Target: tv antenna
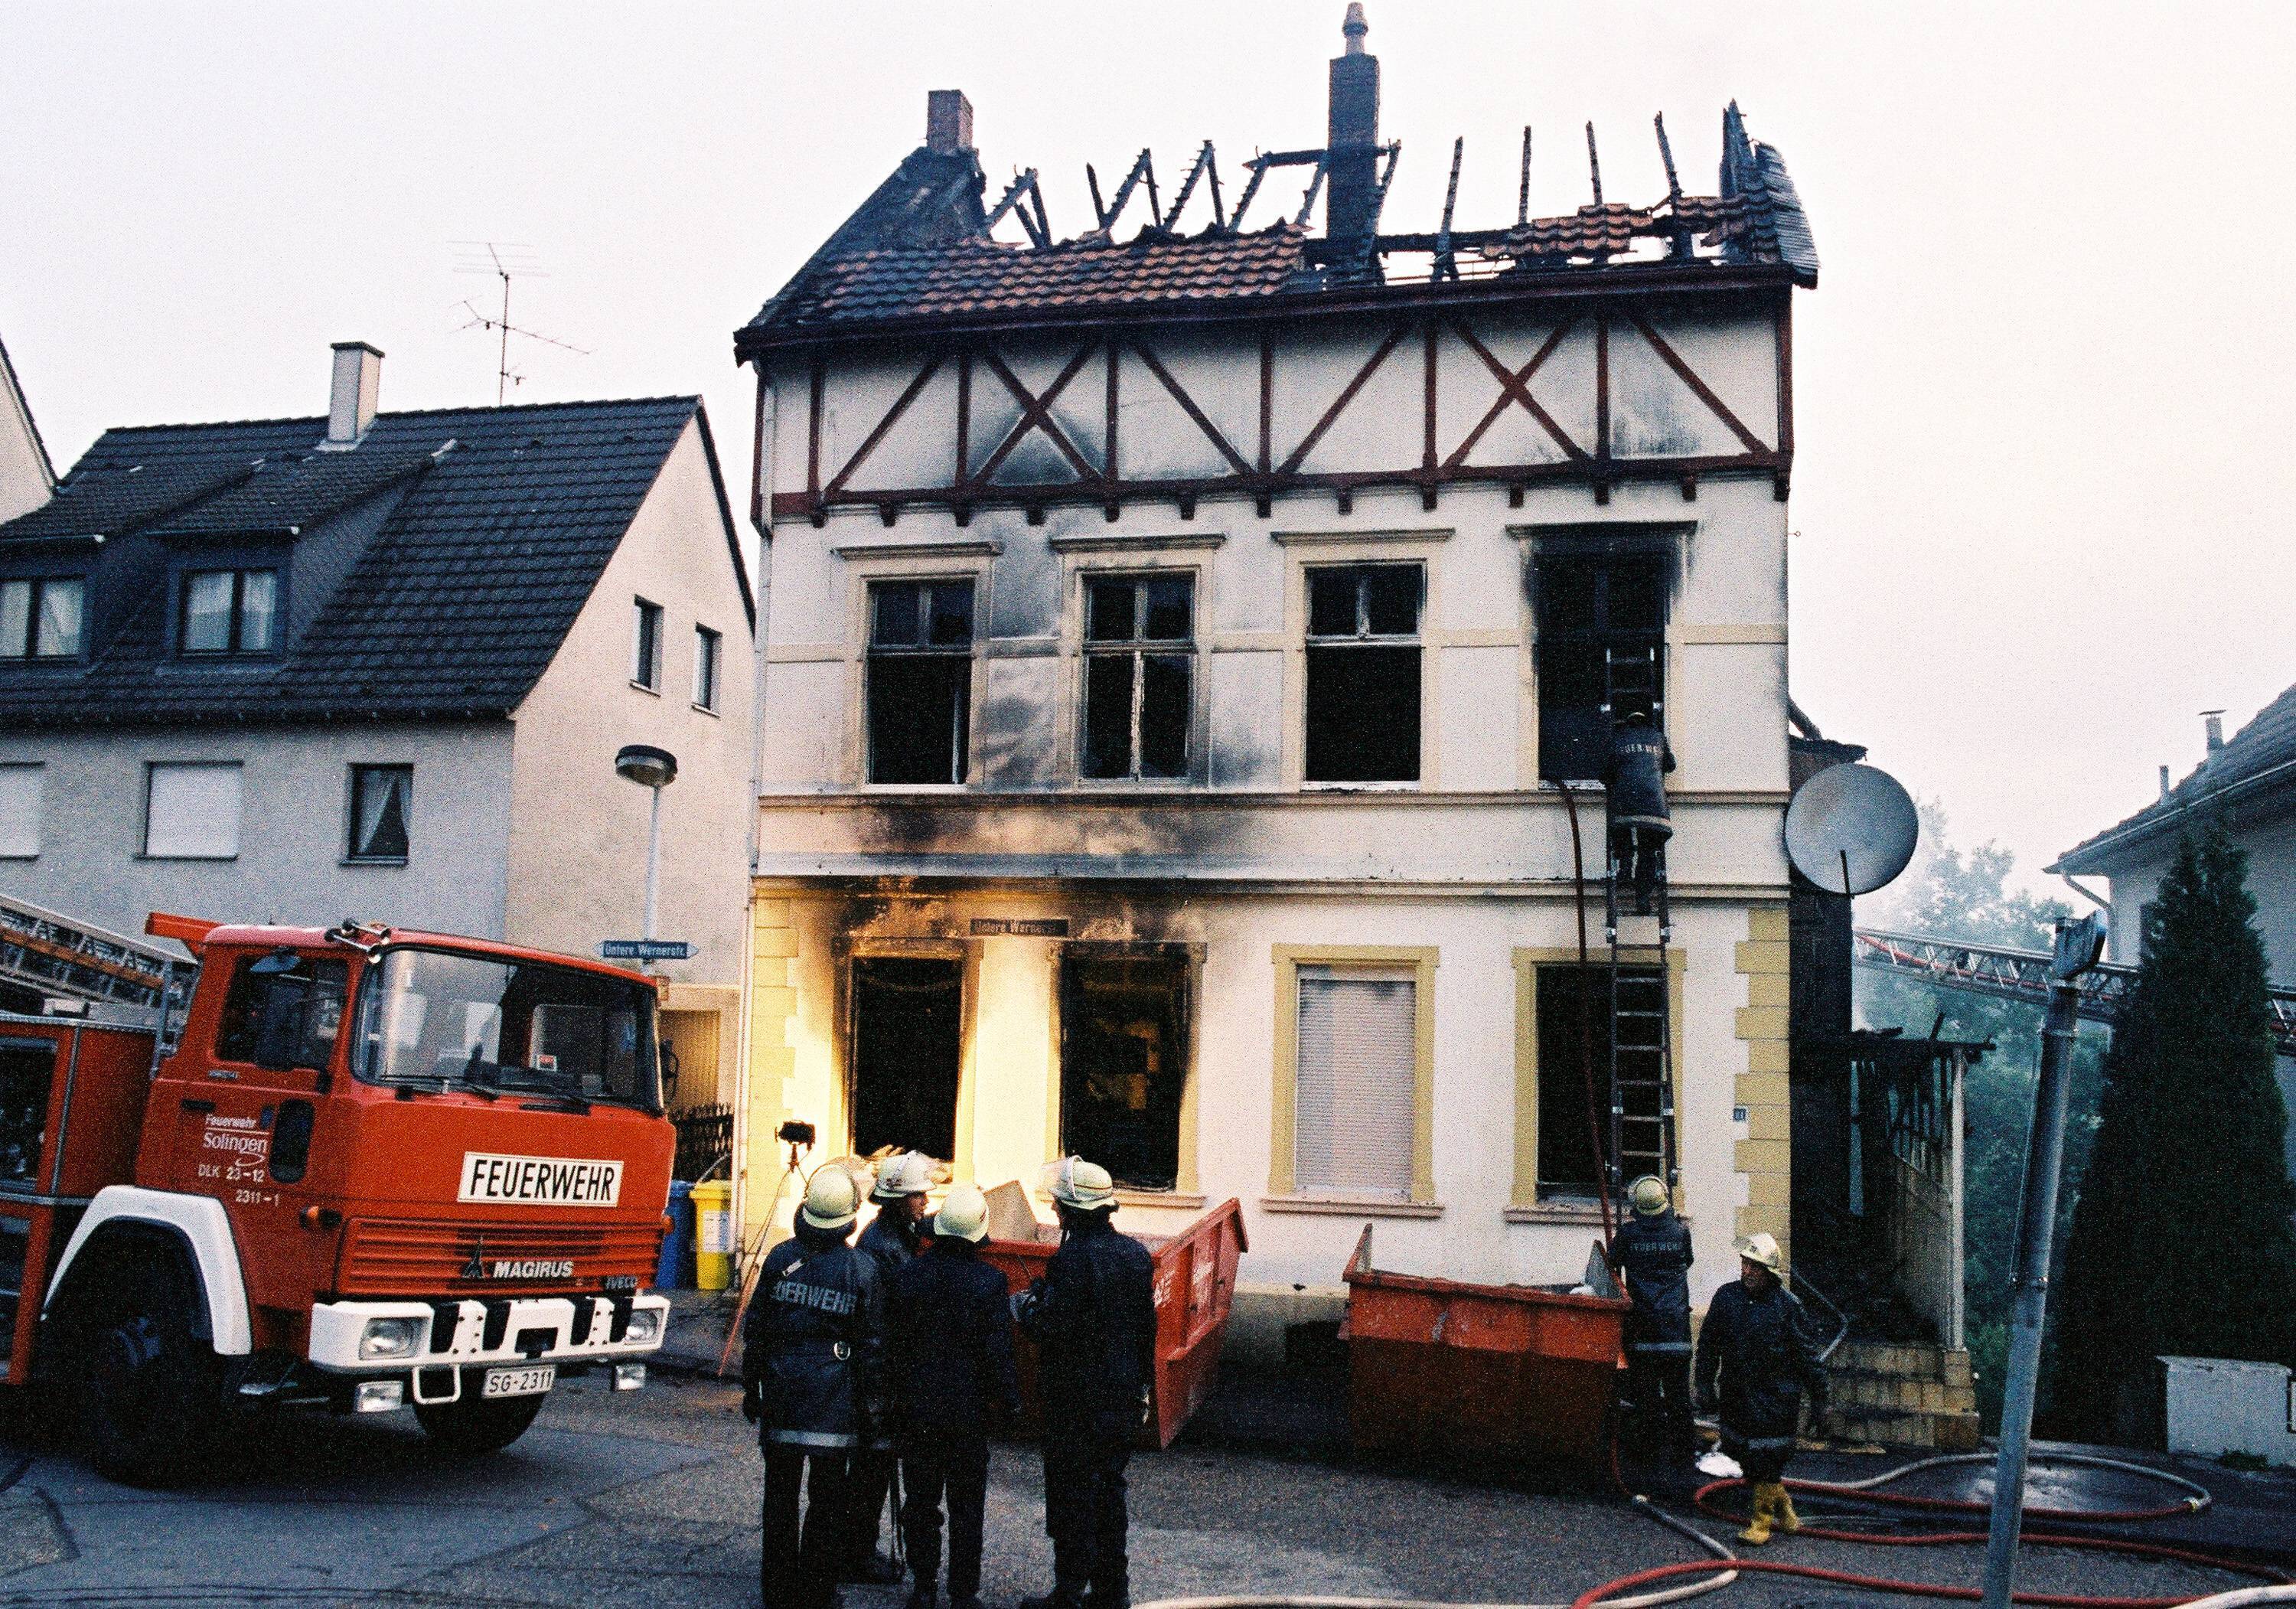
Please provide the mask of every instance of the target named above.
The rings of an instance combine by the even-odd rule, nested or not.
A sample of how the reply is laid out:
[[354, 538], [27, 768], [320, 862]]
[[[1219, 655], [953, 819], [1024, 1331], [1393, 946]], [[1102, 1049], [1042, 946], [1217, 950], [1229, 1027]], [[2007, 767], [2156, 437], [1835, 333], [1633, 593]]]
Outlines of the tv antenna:
[[512, 335], [581, 355], [588, 355], [589, 349], [541, 332], [514, 325], [508, 321], [512, 278], [549, 278], [549, 274], [541, 268], [533, 246], [489, 241], [450, 242], [461, 256], [455, 271], [459, 274], [488, 275], [499, 279], [501, 290], [500, 316], [489, 315], [467, 298], [458, 305], [469, 316], [462, 330], [480, 329], [498, 334], [497, 406], [504, 403], [509, 387], [524, 382], [525, 376], [509, 367], [508, 341]]

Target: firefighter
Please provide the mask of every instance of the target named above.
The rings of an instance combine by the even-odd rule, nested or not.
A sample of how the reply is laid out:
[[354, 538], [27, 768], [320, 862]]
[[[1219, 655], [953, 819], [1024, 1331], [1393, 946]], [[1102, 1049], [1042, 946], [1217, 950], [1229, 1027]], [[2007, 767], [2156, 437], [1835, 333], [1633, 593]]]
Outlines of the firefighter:
[[1634, 1181], [1628, 1194], [1633, 1215], [1620, 1226], [1611, 1252], [1611, 1268], [1625, 1272], [1632, 1308], [1627, 1322], [1628, 1375], [1626, 1383], [1638, 1444], [1669, 1468], [1686, 1472], [1696, 1452], [1689, 1379], [1692, 1349], [1688, 1272], [1693, 1260], [1690, 1231], [1674, 1212], [1668, 1190], [1660, 1178], [1646, 1175]]
[[[856, 1242], [856, 1250], [873, 1262], [887, 1291], [895, 1275], [917, 1255], [922, 1220], [928, 1212], [933, 1161], [921, 1153], [908, 1152], [888, 1158], [879, 1166], [870, 1198], [877, 1212]], [[876, 1552], [879, 1523], [894, 1480], [897, 1455], [888, 1427], [879, 1426], [874, 1440], [856, 1452], [852, 1465], [852, 1492], [856, 1512], [848, 1550], [840, 1564], [840, 1580], [876, 1585], [890, 1584], [902, 1579], [899, 1567]]]
[[1672, 832], [1662, 777], [1675, 769], [1675, 760], [1664, 735], [1644, 711], [1634, 710], [1612, 726], [1610, 754], [1604, 773], [1611, 854], [1620, 875], [1634, 884], [1636, 914], [1650, 915], [1659, 871], [1659, 858]]
[[1114, 1186], [1104, 1167], [1071, 1156], [1046, 1169], [1047, 1192], [1054, 1201], [1062, 1232], [1062, 1245], [1018, 1305], [1021, 1326], [1039, 1348], [1038, 1378], [1043, 1400], [1046, 1529], [1054, 1547], [1054, 1582], [1050, 1594], [1024, 1600], [1021, 1609], [1078, 1609], [1088, 1589], [1094, 1609], [1128, 1609], [1125, 1471], [1134, 1436], [1145, 1420], [1152, 1376], [1154, 1320], [1151, 1258], [1144, 1245], [1113, 1228]]
[[1795, 1443], [1805, 1391], [1811, 1402], [1814, 1429], [1823, 1436], [1826, 1413], [1826, 1381], [1816, 1326], [1783, 1281], [1783, 1259], [1775, 1240], [1766, 1233], [1757, 1233], [1737, 1243], [1742, 1277], [1716, 1292], [1696, 1346], [1696, 1383], [1701, 1407], [1719, 1413], [1721, 1449], [1740, 1464], [1753, 1497], [1752, 1514], [1738, 1539], [1755, 1547], [1770, 1541], [1774, 1529], [1791, 1534], [1801, 1528], [1782, 1476]]
[[891, 1400], [899, 1441], [904, 1499], [899, 1515], [913, 1581], [908, 1609], [934, 1609], [946, 1497], [949, 1609], [978, 1609], [989, 1436], [1018, 1418], [1020, 1401], [1004, 1276], [975, 1255], [987, 1235], [987, 1204], [980, 1189], [963, 1184], [951, 1189], [932, 1222], [930, 1247], [895, 1274], [888, 1294], [888, 1356]]
[[[869, 1428], [867, 1421], [877, 1391], [883, 1290], [874, 1263], [846, 1242], [857, 1212], [859, 1191], [849, 1171], [825, 1165], [812, 1177], [791, 1238], [775, 1247], [763, 1264], [745, 1330], [742, 1411], [758, 1426], [765, 1461], [761, 1580], [766, 1609], [832, 1609], [837, 1601], [836, 1570], [852, 1529], [849, 1461]], [[800, 1487], [807, 1499], [800, 1527]]]

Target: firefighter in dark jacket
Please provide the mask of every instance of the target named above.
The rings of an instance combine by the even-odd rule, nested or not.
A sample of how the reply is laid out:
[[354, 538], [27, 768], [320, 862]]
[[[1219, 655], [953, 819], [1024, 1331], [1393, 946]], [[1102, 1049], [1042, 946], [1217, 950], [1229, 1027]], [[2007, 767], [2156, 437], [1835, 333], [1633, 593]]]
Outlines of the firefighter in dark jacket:
[[[933, 1161], [921, 1153], [910, 1152], [887, 1158], [879, 1167], [870, 1197], [877, 1212], [856, 1242], [856, 1250], [873, 1261], [887, 1291], [898, 1272], [918, 1254], [921, 1221], [928, 1211]], [[893, 1482], [897, 1456], [890, 1427], [880, 1425], [873, 1439], [856, 1452], [851, 1474], [855, 1521], [840, 1569], [840, 1580], [881, 1585], [899, 1580], [900, 1567], [876, 1554], [879, 1523]]]
[[[743, 1413], [758, 1426], [765, 1462], [761, 1580], [766, 1609], [832, 1609], [837, 1601], [835, 1573], [852, 1527], [849, 1463], [864, 1437], [878, 1390], [883, 1290], [873, 1262], [846, 1243], [858, 1208], [858, 1190], [850, 1172], [831, 1164], [814, 1173], [791, 1238], [775, 1247], [764, 1262], [745, 1328]], [[800, 1528], [800, 1486], [808, 1486]]]
[[989, 1436], [1018, 1418], [1020, 1402], [1005, 1277], [975, 1254], [987, 1235], [985, 1198], [972, 1185], [952, 1186], [932, 1222], [931, 1247], [895, 1274], [889, 1291], [887, 1339], [890, 1392], [898, 1434], [904, 1495], [900, 1520], [914, 1583], [909, 1609], [935, 1609], [945, 1498], [948, 1530], [947, 1580], [950, 1609], [978, 1609]]
[[1113, 1229], [1114, 1186], [1105, 1168], [1071, 1156], [1047, 1168], [1047, 1186], [1064, 1231], [1062, 1245], [1018, 1306], [1021, 1326], [1038, 1346], [1038, 1378], [1043, 1407], [1046, 1530], [1054, 1549], [1054, 1581], [1051, 1594], [1023, 1601], [1022, 1609], [1077, 1609], [1089, 1594], [1094, 1609], [1127, 1609], [1129, 1601], [1125, 1470], [1134, 1437], [1144, 1420], [1152, 1373], [1155, 1320], [1151, 1257], [1144, 1245]]
[[1644, 1176], [1629, 1187], [1630, 1217], [1620, 1225], [1610, 1255], [1612, 1267], [1624, 1272], [1632, 1305], [1626, 1325], [1628, 1370], [1626, 1384], [1637, 1440], [1645, 1457], [1654, 1456], [1669, 1465], [1686, 1471], [1696, 1453], [1690, 1387], [1692, 1345], [1688, 1273], [1693, 1260], [1689, 1229], [1673, 1211], [1667, 1186], [1656, 1176]]
[[1699, 1336], [1695, 1367], [1699, 1401], [1710, 1411], [1719, 1409], [1722, 1450], [1740, 1464], [1752, 1492], [1753, 1512], [1739, 1539], [1753, 1546], [1768, 1542], [1775, 1529], [1791, 1534], [1801, 1528], [1782, 1476], [1794, 1447], [1805, 1391], [1811, 1401], [1814, 1428], [1823, 1435], [1826, 1412], [1826, 1382], [1816, 1327], [1783, 1281], [1783, 1260], [1775, 1240], [1764, 1232], [1738, 1242], [1742, 1278], [1717, 1291]]
[[1651, 915], [1652, 897], [1659, 872], [1659, 858], [1672, 832], [1662, 777], [1675, 769], [1675, 760], [1664, 735], [1644, 711], [1628, 713], [1612, 726], [1610, 754], [1604, 773], [1611, 854], [1620, 877], [1633, 882], [1636, 914]]

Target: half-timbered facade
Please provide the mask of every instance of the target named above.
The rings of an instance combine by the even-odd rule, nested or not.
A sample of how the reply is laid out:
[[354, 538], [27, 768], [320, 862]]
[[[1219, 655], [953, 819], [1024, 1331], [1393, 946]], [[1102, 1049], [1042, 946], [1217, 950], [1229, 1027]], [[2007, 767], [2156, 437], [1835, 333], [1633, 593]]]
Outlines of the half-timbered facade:
[[1378, 1219], [1382, 1265], [1473, 1279], [1574, 1279], [1597, 1228], [1611, 1035], [1601, 774], [1614, 712], [1653, 714], [1671, 743], [1670, 940], [1629, 913], [1620, 961], [1667, 1003], [1672, 1162], [1700, 1244], [1702, 1292], [1726, 1276], [1734, 1231], [1786, 1226], [1786, 502], [1793, 459], [1790, 300], [1816, 264], [1784, 162], [1726, 112], [1717, 193], [1595, 205], [1498, 227], [1387, 234], [1380, 214], [1398, 151], [1377, 135], [1377, 71], [1352, 12], [1324, 146], [1258, 157], [1224, 185], [1210, 145], [1165, 194], [1144, 153], [1080, 238], [1056, 241], [1032, 172], [991, 201], [961, 94], [933, 94], [927, 139], [735, 338], [758, 378], [753, 513], [767, 538], [745, 1194], [752, 1221], [768, 1211], [783, 1119], [814, 1121], [832, 1149], [917, 1145], [989, 1185], [1076, 1150], [1114, 1167], [1136, 1228], [1175, 1227], [1202, 1202], [1241, 1197], [1250, 1223], [1247, 1286], [1331, 1288], [1365, 1220]]

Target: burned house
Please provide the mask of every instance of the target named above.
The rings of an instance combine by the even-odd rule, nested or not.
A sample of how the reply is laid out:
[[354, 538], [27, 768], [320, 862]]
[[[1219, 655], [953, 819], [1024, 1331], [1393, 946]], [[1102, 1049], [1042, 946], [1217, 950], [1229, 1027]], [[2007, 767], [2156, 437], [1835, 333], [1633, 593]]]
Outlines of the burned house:
[[[1209, 143], [1181, 168], [1094, 175], [1091, 227], [1060, 237], [1032, 171], [991, 193], [963, 94], [933, 92], [925, 139], [735, 336], [758, 381], [753, 516], [767, 535], [744, 1214], [771, 1211], [784, 1119], [819, 1123], [827, 1152], [918, 1145], [989, 1184], [1077, 1151], [1113, 1168], [1129, 1226], [1155, 1232], [1232, 1194], [1247, 1213], [1243, 1295], [1331, 1288], [1366, 1219], [1391, 1266], [1475, 1280], [1575, 1278], [1600, 1224], [1605, 1154], [1674, 1174], [1700, 1250], [1700, 1297], [1734, 1272], [1733, 1234], [1788, 1231], [1786, 502], [1793, 456], [1790, 301], [1817, 275], [1811, 237], [1781, 157], [1725, 111], [1717, 185], [1628, 203], [1602, 197], [1558, 218], [1519, 215], [1490, 227], [1444, 213], [1398, 234], [1383, 206], [1400, 150], [1378, 127], [1379, 63], [1351, 7], [1324, 144], [1222, 168]], [[1615, 955], [1606, 940], [1603, 772], [1615, 716], [1652, 717], [1675, 754], [1663, 922], [1623, 909]]]

